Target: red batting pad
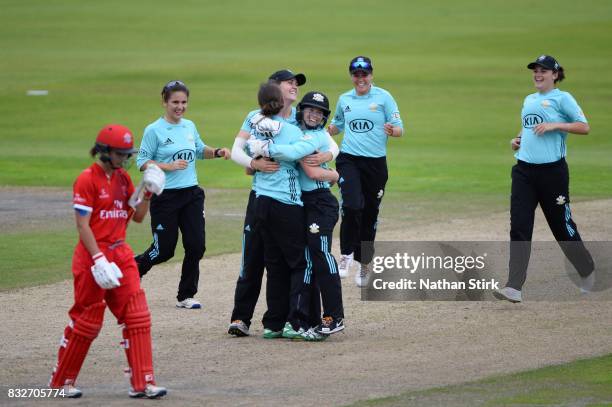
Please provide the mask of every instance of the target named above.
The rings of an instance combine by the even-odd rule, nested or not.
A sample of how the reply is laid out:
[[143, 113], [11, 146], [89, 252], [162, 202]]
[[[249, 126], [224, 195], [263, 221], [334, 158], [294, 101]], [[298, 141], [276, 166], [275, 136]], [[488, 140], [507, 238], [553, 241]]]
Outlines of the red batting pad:
[[84, 309], [80, 316], [76, 318], [73, 324], [66, 327], [60, 346], [57, 365], [52, 375], [50, 383], [50, 388], [57, 388], [69, 384], [74, 384], [81, 368], [90, 346], [93, 341], [97, 336], [102, 326], [106, 305], [103, 301], [92, 305]]
[[143, 391], [147, 383], [155, 384], [154, 378], [152, 356], [151, 333], [151, 319], [144, 291], [141, 289], [130, 298], [126, 306], [124, 315], [125, 327], [123, 331], [124, 342], [123, 343], [130, 368], [130, 380], [132, 387], [135, 391]]

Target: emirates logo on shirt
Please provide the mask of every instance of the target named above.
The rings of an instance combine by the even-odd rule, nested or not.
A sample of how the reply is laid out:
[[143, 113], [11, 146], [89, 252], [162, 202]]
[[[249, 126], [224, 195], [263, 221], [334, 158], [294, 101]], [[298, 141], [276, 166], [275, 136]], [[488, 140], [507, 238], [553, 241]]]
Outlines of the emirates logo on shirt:
[[114, 209], [108, 210], [104, 210], [104, 209], [100, 211], [100, 219], [106, 220], [109, 219], [128, 219], [128, 211], [123, 209], [124, 202], [120, 200], [114, 200]]

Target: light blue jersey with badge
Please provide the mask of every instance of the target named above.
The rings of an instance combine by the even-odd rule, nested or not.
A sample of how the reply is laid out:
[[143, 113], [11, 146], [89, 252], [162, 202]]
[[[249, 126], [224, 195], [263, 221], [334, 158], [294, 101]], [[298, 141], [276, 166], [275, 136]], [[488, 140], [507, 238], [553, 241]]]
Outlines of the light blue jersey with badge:
[[555, 162], [566, 156], [566, 143], [567, 133], [560, 131], [547, 132], [540, 135], [535, 134], [534, 129], [538, 124], [552, 122], [562, 122], [567, 123], [580, 122], [587, 123], [587, 119], [576, 101], [570, 93], [558, 89], [554, 89], [545, 94], [535, 93], [527, 96], [524, 101], [521, 115], [522, 125], [522, 131], [520, 147], [515, 154], [516, 159], [530, 163], [537, 164]]
[[184, 170], [165, 171], [166, 179], [165, 189], [174, 189], [190, 187], [198, 184], [195, 162], [196, 158], [203, 159], [205, 146], [198, 133], [196, 127], [192, 121], [182, 118], [178, 124], [169, 123], [162, 117], [145, 128], [144, 134], [136, 161], [139, 168], [150, 159], [160, 163], [170, 163], [181, 158], [189, 163]]
[[[252, 135], [256, 134], [255, 133], [254, 126], [251, 122], [251, 118], [256, 114], [262, 111], [258, 109], [252, 111], [248, 113], [242, 125], [240, 130], [244, 131]], [[277, 116], [277, 120], [291, 124], [297, 126], [296, 113], [296, 108], [292, 107], [290, 116], [287, 119], [281, 116]], [[256, 180], [253, 176], [252, 186], [252, 190], [256, 190], [255, 185]]]
[[357, 156], [372, 157], [381, 157], [386, 156], [386, 148], [388, 137], [384, 131], [384, 124], [389, 123], [404, 129], [397, 104], [389, 92], [381, 88], [373, 86], [366, 95], [359, 96], [354, 89], [343, 94], [339, 98], [332, 124], [337, 127], [340, 132], [344, 131], [344, 135], [340, 150], [342, 152]]
[[[269, 148], [270, 156], [276, 160], [299, 160], [305, 156], [314, 153], [315, 151], [324, 152], [329, 152], [329, 135], [325, 129], [318, 130], [303, 130], [303, 136], [301, 140], [289, 145], [277, 143], [276, 136], [274, 139], [274, 144], [271, 144]], [[299, 175], [299, 181], [302, 191], [311, 191], [322, 188], [329, 188], [329, 183], [314, 180], [306, 175], [300, 164], [298, 165]], [[327, 163], [323, 163], [320, 167], [328, 168]]]
[[[253, 183], [256, 196], [267, 196], [285, 204], [302, 206], [301, 195], [301, 190], [299, 182], [299, 175], [296, 161], [279, 161], [280, 170], [270, 173], [256, 171]], [[291, 144], [302, 139], [303, 134], [298, 127], [288, 123], [283, 123], [281, 130], [274, 138], [274, 142], [280, 144]], [[279, 116], [274, 116], [273, 119], [280, 121], [283, 119]], [[260, 134], [255, 132], [254, 135], [258, 138], [263, 138]]]
[[[251, 134], [253, 134], [255, 126], [251, 123], [250, 119], [256, 114], [262, 111], [258, 109], [252, 111], [248, 113], [242, 125], [241, 130]], [[296, 118], [296, 111], [295, 107], [292, 107], [290, 116], [287, 118], [280, 116], [275, 116], [275, 120], [288, 123], [297, 126], [298, 124]]]

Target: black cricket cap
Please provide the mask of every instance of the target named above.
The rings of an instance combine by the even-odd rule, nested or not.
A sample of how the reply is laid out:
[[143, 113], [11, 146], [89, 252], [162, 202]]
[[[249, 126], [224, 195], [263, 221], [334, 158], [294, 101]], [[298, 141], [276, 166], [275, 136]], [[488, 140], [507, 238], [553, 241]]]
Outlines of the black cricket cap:
[[558, 71], [561, 67], [554, 57], [547, 55], [540, 55], [535, 61], [528, 64], [527, 67], [529, 69], [533, 69], [537, 66], [540, 66], [548, 70]]
[[306, 83], [306, 79], [305, 75], [301, 73], [295, 74], [291, 71], [287, 69], [277, 71], [270, 75], [269, 79], [279, 82], [285, 81], [293, 79], [296, 79], [298, 86], [302, 86]]
[[370, 58], [363, 56], [357, 56], [350, 61], [349, 67], [349, 71], [351, 74], [355, 72], [360, 70], [364, 71], [368, 73], [373, 73], [373, 66]]

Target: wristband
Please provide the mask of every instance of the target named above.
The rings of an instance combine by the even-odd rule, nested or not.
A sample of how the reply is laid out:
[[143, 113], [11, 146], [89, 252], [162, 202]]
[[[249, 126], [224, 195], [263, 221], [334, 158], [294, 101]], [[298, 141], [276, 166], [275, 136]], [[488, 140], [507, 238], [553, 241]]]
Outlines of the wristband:
[[222, 151], [222, 148], [216, 148], [214, 151], [214, 156], [215, 158], [219, 158], [222, 156], [218, 154], [220, 153], [218, 152]]
[[94, 260], [94, 261], [102, 257], [104, 257], [104, 254], [101, 252], [99, 252], [97, 253], [92, 256], [92, 260]]

